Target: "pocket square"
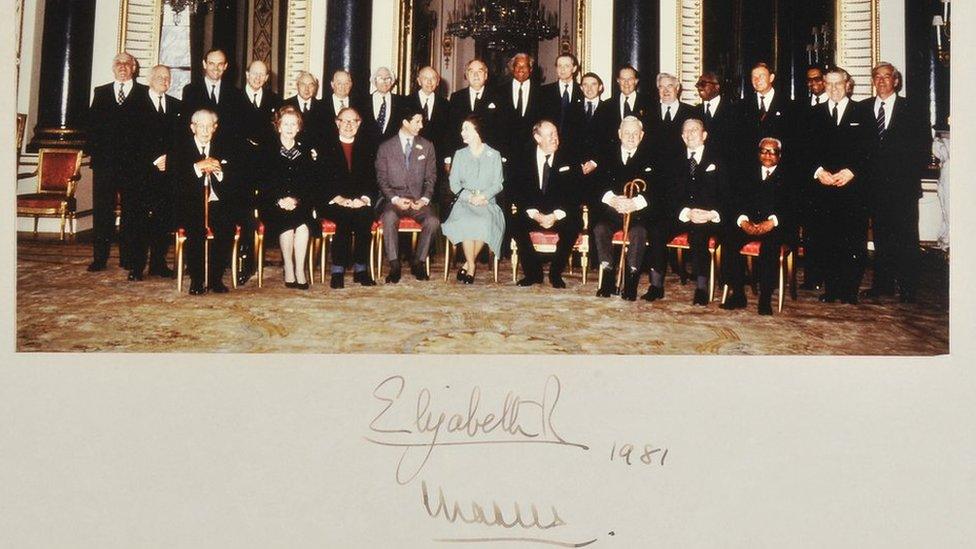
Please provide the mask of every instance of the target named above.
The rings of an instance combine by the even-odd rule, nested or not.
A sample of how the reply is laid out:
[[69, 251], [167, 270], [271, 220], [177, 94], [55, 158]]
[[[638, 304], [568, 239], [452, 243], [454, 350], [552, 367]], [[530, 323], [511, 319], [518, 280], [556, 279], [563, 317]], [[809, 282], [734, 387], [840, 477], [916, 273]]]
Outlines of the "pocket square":
[[861, 124], [857, 122], [852, 122], [851, 121], [850, 126], [858, 126]]
[[496, 107], [494, 103], [490, 103], [488, 106], [489, 109], [495, 109]]
[[779, 116], [782, 114], [778, 111], [776, 111], [775, 114], [775, 116]]
[[423, 150], [423, 147], [419, 144], [415, 144], [414, 147], [418, 150]]
[[644, 169], [644, 172], [651, 172], [652, 170], [652, 168], [650, 167], [648, 167]]
[[569, 171], [570, 167], [568, 166], [561, 166], [558, 171], [560, 172], [564, 172]]
[[417, 160], [424, 160], [426, 157], [426, 155], [421, 155], [417, 157]]
[[715, 165], [716, 164], [710, 164], [706, 169], [705, 171], [708, 172], [714, 171], [717, 169]]

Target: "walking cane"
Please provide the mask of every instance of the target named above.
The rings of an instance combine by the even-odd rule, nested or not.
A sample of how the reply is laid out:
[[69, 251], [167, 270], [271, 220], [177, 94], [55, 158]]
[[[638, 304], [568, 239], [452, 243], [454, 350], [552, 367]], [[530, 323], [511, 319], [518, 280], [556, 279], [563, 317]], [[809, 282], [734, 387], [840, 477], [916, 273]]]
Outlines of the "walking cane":
[[209, 208], [210, 186], [211, 174], [207, 173], [204, 180], [204, 244], [205, 258], [204, 286], [209, 288], [209, 253], [210, 241], [209, 237], [211, 233], [209, 222]]
[[[631, 213], [629, 212], [624, 214], [622, 234], [623, 232], [621, 250], [617, 274], [617, 288], [623, 288], [623, 280], [626, 263], [626, 254], [628, 243], [628, 236]], [[647, 183], [641, 179], [635, 179], [625, 184], [623, 190], [626, 198], [631, 199], [639, 192], [646, 190]]]

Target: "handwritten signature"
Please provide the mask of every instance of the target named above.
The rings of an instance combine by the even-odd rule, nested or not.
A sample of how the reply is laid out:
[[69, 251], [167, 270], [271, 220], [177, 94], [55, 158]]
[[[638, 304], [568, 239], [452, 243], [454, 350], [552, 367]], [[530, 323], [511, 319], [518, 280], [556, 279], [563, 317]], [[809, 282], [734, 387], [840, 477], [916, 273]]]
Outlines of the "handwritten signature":
[[[540, 397], [534, 399], [524, 398], [513, 391], [508, 392], [498, 408], [493, 411], [482, 411], [481, 390], [477, 385], [471, 390], [466, 411], [451, 413], [436, 408], [431, 390], [423, 386], [417, 394], [415, 412], [409, 425], [386, 425], [388, 413], [401, 402], [406, 384], [404, 377], [397, 375], [386, 378], [374, 388], [373, 397], [387, 405], [371, 420], [369, 427], [372, 432], [382, 434], [382, 438], [365, 437], [367, 441], [377, 445], [404, 448], [397, 464], [396, 479], [399, 484], [408, 484], [423, 470], [436, 448], [449, 446], [519, 444], [541, 444], [572, 447], [589, 451], [589, 446], [565, 440], [554, 427], [554, 416], [561, 392], [561, 383], [556, 375], [548, 376]], [[414, 467], [409, 467], [409, 460], [418, 450], [424, 452], [420, 461]], [[409, 440], [389, 440], [402, 437]]]

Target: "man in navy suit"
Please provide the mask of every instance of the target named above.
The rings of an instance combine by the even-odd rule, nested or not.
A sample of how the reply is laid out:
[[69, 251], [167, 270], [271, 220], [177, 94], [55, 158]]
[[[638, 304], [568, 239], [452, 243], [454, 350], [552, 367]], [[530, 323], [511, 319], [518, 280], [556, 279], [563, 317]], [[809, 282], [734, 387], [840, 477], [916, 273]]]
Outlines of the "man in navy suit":
[[512, 234], [517, 244], [519, 260], [522, 264], [524, 276], [518, 283], [519, 287], [542, 283], [542, 266], [540, 257], [532, 245], [530, 231], [556, 231], [560, 237], [550, 267], [549, 280], [554, 289], [567, 287], [561, 276], [582, 227], [580, 211], [581, 181], [582, 174], [580, 166], [572, 156], [560, 146], [558, 130], [554, 122], [544, 119], [535, 124], [533, 131], [534, 147], [524, 153], [516, 162], [514, 179], [511, 184], [518, 211], [513, 220]]
[[921, 178], [927, 163], [931, 141], [927, 121], [915, 104], [896, 94], [901, 86], [901, 74], [889, 63], [881, 63], [872, 69], [872, 79], [877, 95], [863, 101], [875, 121], [875, 129], [879, 137], [878, 150], [871, 164], [867, 198], [871, 213], [875, 253], [873, 282], [871, 289], [866, 291], [866, 298], [892, 294], [897, 280], [901, 302], [914, 302], [920, 268], [918, 221], [919, 215], [918, 200], [921, 196]]
[[695, 107], [691, 116], [702, 120], [709, 135], [710, 144], [720, 147], [725, 155], [733, 153], [734, 133], [738, 130], [736, 116], [736, 105], [730, 97], [722, 94], [722, 85], [720, 79], [714, 72], [706, 71], [699, 78], [696, 84], [696, 90], [703, 103]]
[[620, 68], [617, 73], [618, 92], [610, 101], [612, 108], [606, 122], [605, 133], [605, 139], [615, 141], [617, 138], [616, 131], [625, 116], [633, 115], [647, 125], [647, 118], [652, 112], [654, 104], [647, 94], [638, 90], [640, 79], [640, 74], [634, 67], [628, 64]]
[[205, 54], [203, 62], [204, 78], [200, 81], [192, 82], [184, 86], [182, 93], [183, 109], [183, 115], [185, 119], [189, 120], [193, 113], [201, 109], [209, 109], [216, 113], [221, 121], [221, 129], [222, 139], [241, 139], [241, 129], [239, 125], [241, 118], [242, 96], [241, 91], [228, 82], [223, 80], [228, 66], [225, 52], [219, 49], [211, 49]]
[[583, 100], [583, 94], [580, 86], [576, 81], [576, 77], [579, 71], [579, 64], [575, 55], [571, 53], [563, 53], [556, 58], [555, 65], [557, 80], [540, 88], [543, 104], [543, 111], [542, 116], [556, 123], [563, 147], [573, 154], [578, 154], [581, 143], [579, 141], [582, 128], [583, 114], [582, 104]]
[[[114, 57], [112, 68], [115, 81], [94, 88], [92, 103], [88, 115], [88, 146], [93, 174], [93, 260], [86, 269], [91, 272], [105, 270], [115, 229], [115, 215], [116, 195], [121, 191], [128, 180], [135, 177], [137, 152], [142, 124], [140, 120], [142, 113], [141, 104], [147, 96], [147, 87], [133, 80], [137, 65], [135, 57], [123, 51]], [[127, 256], [120, 246], [120, 261], [127, 267]], [[120, 229], [124, 241], [126, 228], [124, 224]]]
[[166, 65], [157, 65], [150, 71], [149, 88], [145, 96], [138, 99], [142, 113], [139, 151], [136, 176], [127, 181], [123, 191], [123, 222], [130, 262], [128, 280], [133, 281], [142, 280], [147, 257], [150, 259], [149, 274], [169, 278], [175, 273], [166, 265], [166, 256], [171, 239], [173, 206], [175, 191], [167, 174], [167, 157], [177, 131], [182, 131], [181, 101], [167, 94], [171, 81], [171, 71]]
[[751, 81], [754, 92], [748, 93], [738, 104], [738, 120], [740, 127], [737, 138], [737, 157], [750, 160], [754, 155], [754, 148], [761, 138], [772, 137], [779, 138], [787, 150], [792, 150], [792, 141], [795, 134], [795, 119], [791, 101], [786, 93], [780, 93], [774, 88], [775, 76], [768, 64], [760, 62], [751, 69]]

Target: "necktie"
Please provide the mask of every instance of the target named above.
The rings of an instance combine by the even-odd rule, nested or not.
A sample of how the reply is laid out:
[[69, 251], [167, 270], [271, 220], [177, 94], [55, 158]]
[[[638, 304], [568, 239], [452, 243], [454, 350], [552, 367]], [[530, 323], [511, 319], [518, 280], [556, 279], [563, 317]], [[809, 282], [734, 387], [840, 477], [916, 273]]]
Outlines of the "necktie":
[[256, 92], [253, 96], [252, 103], [255, 108], [258, 108], [259, 106], [257, 100], [257, 96]]
[[835, 126], [839, 125], [838, 108], [836, 103], [835, 103], [832, 110], [832, 116]]
[[819, 105], [820, 101], [820, 97], [821, 96], [817, 95], [815, 96], [814, 97], [814, 106]]
[[516, 110], [519, 116], [524, 116], [523, 107], [523, 88], [521, 83], [519, 85], [517, 96]]
[[698, 166], [698, 162], [695, 157], [696, 152], [692, 150], [689, 160], [689, 170], [691, 175], [695, 175], [694, 174]]
[[593, 102], [591, 101], [587, 101], [587, 119], [592, 118], [593, 112]]
[[117, 99], [117, 101], [119, 104], [123, 103], [125, 99], [124, 88], [124, 84], [120, 83], [119, 88]]
[[564, 111], [569, 105], [570, 103], [570, 98], [568, 90], [569, 84], [564, 84], [563, 92], [561, 98], [561, 107]]
[[201, 159], [203, 159], [207, 157], [207, 149], [206, 145], [202, 145], [200, 150], [201, 152]]
[[430, 101], [429, 97], [425, 100], [424, 107], [424, 118], [425, 122], [429, 122], [430, 118], [430, 107], [429, 105]]
[[669, 123], [673, 122], [672, 121], [671, 110], [671, 106], [668, 106], [665, 113], [664, 122]]
[[412, 140], [408, 137], [405, 142], [404, 148], [405, 162], [405, 167], [409, 168], [410, 162], [410, 156], [412, 144]]
[[631, 159], [632, 157], [632, 152], [628, 151], [626, 157], [624, 161], [624, 165], [627, 165]]
[[302, 111], [303, 113], [307, 113], [309, 109], [309, 103], [310, 102], [306, 101], [303, 103], [303, 107]]
[[480, 92], [476, 92], [474, 100], [472, 104], [472, 111], [476, 111], [478, 108], [480, 102], [480, 98], [481, 92], [479, 91]]
[[764, 168], [763, 171], [763, 175], [762, 177], [763, 181], [767, 180], [770, 174], [770, 173], [768, 168]]
[[885, 103], [881, 102], [877, 117], [877, 129], [879, 137], [883, 139], [885, 131], [886, 118], [885, 107]]
[[386, 99], [383, 95], [376, 121], [380, 132], [383, 132], [385, 125], [387, 114], [387, 108]]
[[711, 119], [712, 115], [710, 108], [710, 103], [706, 101], [705, 106], [705, 113], [706, 119]]
[[347, 106], [346, 99], [342, 99], [340, 102], [342, 110], [343, 109], [347, 108]]
[[210, 100], [215, 103], [217, 102], [215, 88], [215, 84], [211, 84], [210, 96]]
[[760, 120], [764, 119], [767, 113], [766, 105], [765, 104], [763, 95], [759, 95], [760, 103], [760, 110], [759, 108], [760, 116]]
[[630, 103], [630, 98], [625, 98], [624, 105], [624, 112], [623, 110], [624, 117], [631, 116], [633, 113]]
[[550, 175], [551, 168], [549, 162], [552, 154], [546, 154], [542, 170], [542, 185], [541, 190], [543, 194], [546, 194], [548, 187]]
[[157, 112], [161, 114], [165, 114], [163, 95], [158, 95]]

